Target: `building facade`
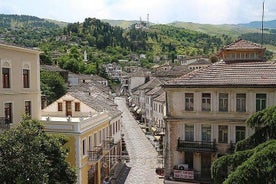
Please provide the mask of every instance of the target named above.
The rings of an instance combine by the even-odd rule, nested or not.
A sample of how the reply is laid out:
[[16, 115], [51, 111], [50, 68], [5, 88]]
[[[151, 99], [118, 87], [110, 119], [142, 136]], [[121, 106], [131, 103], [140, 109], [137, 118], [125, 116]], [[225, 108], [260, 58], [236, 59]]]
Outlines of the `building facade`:
[[113, 171], [116, 167], [116, 164], [121, 154], [121, 112], [113, 108], [109, 103], [107, 106], [101, 105], [106, 103], [86, 93], [80, 92], [70, 92], [59, 99], [42, 110], [42, 120], [46, 126], [46, 131], [66, 135], [69, 139], [65, 146], [65, 147], [70, 149], [67, 160], [77, 170], [78, 184], [101, 184], [105, 178], [111, 179]]
[[40, 65], [39, 56], [40, 52], [36, 50], [28, 49], [4, 44], [0, 44], [0, 64], [1, 68], [0, 70], [1, 74], [0, 93], [0, 118], [1, 130], [10, 128], [15, 127], [20, 123], [22, 119], [22, 115], [25, 114], [29, 116], [33, 119], [39, 119], [40, 117], [41, 96], [40, 87]]
[[248, 127], [245, 122], [248, 117], [254, 113], [270, 106], [276, 105], [276, 64], [268, 61], [264, 61], [263, 55], [265, 49], [261, 46], [254, 43], [243, 40], [239, 40], [222, 49], [220, 53], [221, 61], [202, 69], [197, 70], [189, 73], [169, 82], [164, 87], [166, 92], [167, 108], [165, 146], [165, 170], [166, 180], [189, 181], [211, 182], [210, 169], [212, 162], [217, 158], [221, 156], [232, 152], [235, 143], [253, 134], [255, 130]]

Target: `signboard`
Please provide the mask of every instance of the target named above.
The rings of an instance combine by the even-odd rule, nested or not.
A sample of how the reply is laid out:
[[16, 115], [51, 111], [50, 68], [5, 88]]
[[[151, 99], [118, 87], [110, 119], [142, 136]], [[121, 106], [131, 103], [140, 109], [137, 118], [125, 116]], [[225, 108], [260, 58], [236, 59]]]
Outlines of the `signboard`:
[[179, 170], [174, 170], [174, 178], [181, 179], [194, 179], [194, 171]]

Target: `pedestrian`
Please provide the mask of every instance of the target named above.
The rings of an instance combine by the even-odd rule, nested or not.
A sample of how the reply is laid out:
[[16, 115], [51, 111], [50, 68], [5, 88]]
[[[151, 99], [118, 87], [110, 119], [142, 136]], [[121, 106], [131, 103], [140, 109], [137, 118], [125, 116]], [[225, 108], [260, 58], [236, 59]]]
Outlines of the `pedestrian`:
[[109, 178], [107, 177], [106, 176], [103, 182], [103, 184], [109, 184], [109, 180], [108, 182]]

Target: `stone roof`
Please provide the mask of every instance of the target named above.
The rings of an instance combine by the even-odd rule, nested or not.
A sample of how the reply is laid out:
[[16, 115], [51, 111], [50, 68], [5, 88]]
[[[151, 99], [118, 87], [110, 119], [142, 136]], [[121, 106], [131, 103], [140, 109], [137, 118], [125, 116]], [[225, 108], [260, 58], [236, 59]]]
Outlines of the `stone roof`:
[[77, 79], [82, 80], [86, 80], [101, 81], [106, 81], [108, 80], [104, 78], [97, 75], [94, 75], [90, 74], [92, 75], [86, 74], [77, 74], [70, 72], [69, 75], [69, 77], [79, 78]]
[[129, 75], [132, 77], [146, 77], [150, 75], [151, 75], [149, 70], [147, 70], [143, 68], [139, 68], [138, 70], [137, 68], [137, 71]]
[[189, 86], [193, 87], [197, 86], [198, 87], [208, 87], [212, 86], [229, 87], [276, 87], [276, 64], [272, 62], [238, 62], [228, 63], [221, 61], [202, 69], [191, 72], [178, 78], [172, 80], [167, 83], [164, 87], [173, 87], [182, 86], [189, 87]]
[[43, 70], [47, 71], [60, 72], [68, 72], [68, 71], [63, 69], [56, 65], [40, 65], [40, 68]]
[[194, 62], [188, 65], [207, 65], [212, 63], [208, 60], [210, 59], [201, 58], [199, 59]]
[[179, 77], [191, 71], [191, 70], [186, 67], [188, 66], [176, 66], [172, 67], [170, 70], [156, 71], [153, 75], [153, 76], [163, 80], [169, 80], [176, 77]]
[[250, 49], [248, 50], [255, 49], [263, 49], [265, 48], [260, 45], [246, 40], [240, 39], [224, 47], [222, 50], [242, 50], [246, 49], [246, 50]]
[[163, 91], [160, 95], [154, 98], [153, 101], [164, 102], [166, 101], [166, 93]]
[[149, 89], [149, 90], [161, 85], [165, 83], [163, 82], [157, 78], [153, 78], [146, 83], [138, 87], [139, 90], [145, 90]]
[[110, 115], [111, 117], [115, 117], [120, 115], [122, 112], [117, 109], [117, 105], [114, 103], [112, 99], [108, 99], [103, 96], [100, 94], [91, 94], [80, 91], [78, 92], [68, 92], [68, 94], [78, 99], [85, 104], [94, 109], [98, 112], [107, 111]]
[[92, 82], [84, 82], [84, 83], [82, 82], [77, 85], [69, 86], [68, 90], [66, 91], [76, 92], [80, 91], [85, 92], [97, 93], [101, 93], [109, 96], [111, 93], [111, 89], [107, 86], [102, 84], [95, 81], [90, 81]]
[[154, 97], [159, 95], [163, 93], [164, 92], [164, 88], [163, 90], [162, 86], [158, 86], [154, 88], [146, 93], [146, 95], [149, 95], [154, 96]]

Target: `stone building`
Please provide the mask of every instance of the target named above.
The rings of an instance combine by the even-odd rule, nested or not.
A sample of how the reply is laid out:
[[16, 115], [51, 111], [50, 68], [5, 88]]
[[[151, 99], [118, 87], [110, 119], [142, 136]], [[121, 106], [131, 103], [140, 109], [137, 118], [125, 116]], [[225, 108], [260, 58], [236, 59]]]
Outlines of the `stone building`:
[[163, 86], [166, 92], [167, 108], [165, 146], [165, 181], [173, 180], [182, 181], [197, 181], [210, 183], [210, 168], [212, 163], [215, 159], [232, 151], [235, 143], [253, 134], [255, 130], [248, 127], [245, 122], [250, 115], [267, 107], [276, 105], [276, 63], [264, 60], [263, 56], [265, 49], [260, 45], [244, 40], [237, 40], [237, 41], [223, 48], [219, 54], [221, 61], [207, 67], [189, 73], [168, 82]]
[[39, 57], [40, 51], [36, 50], [3, 44], [0, 44], [0, 63], [1, 69], [0, 71], [1, 75], [0, 96], [0, 131], [14, 127], [15, 127], [21, 122], [23, 113], [29, 116], [34, 119], [39, 119], [40, 117], [41, 96], [40, 89], [40, 66]]

